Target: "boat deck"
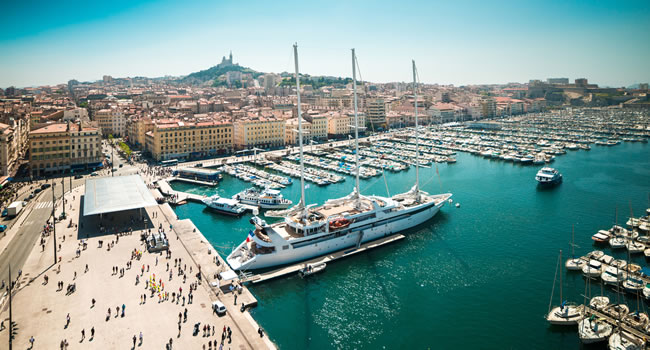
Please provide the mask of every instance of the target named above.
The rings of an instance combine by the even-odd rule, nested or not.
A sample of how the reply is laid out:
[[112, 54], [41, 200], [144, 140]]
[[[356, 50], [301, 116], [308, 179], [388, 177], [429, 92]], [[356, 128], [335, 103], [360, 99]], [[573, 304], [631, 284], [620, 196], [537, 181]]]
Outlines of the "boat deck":
[[405, 236], [401, 234], [396, 234], [369, 242], [363, 244], [358, 248], [352, 247], [309, 260], [283, 267], [270, 271], [246, 277], [242, 282], [247, 282], [260, 283], [272, 279], [291, 274], [296, 273], [305, 267], [309, 264], [325, 263], [339, 259], [374, 248], [388, 244], [405, 238]]

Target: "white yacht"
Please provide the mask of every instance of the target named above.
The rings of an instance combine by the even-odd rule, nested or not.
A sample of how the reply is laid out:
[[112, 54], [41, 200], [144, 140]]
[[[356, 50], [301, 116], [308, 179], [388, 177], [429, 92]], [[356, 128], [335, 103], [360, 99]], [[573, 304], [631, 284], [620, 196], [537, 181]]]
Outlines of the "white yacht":
[[543, 167], [545, 168], [540, 169], [536, 175], [535, 179], [537, 180], [540, 185], [553, 185], [558, 184], [562, 182], [562, 176], [556, 169], [548, 167]]
[[247, 210], [243, 207], [234, 199], [222, 198], [216, 195], [210, 197], [203, 199], [203, 203], [209, 208], [220, 213], [236, 216], [240, 216]]
[[[416, 184], [410, 191], [390, 198], [377, 196], [362, 196], [359, 189], [359, 154], [355, 56], [352, 50], [355, 126], [356, 154], [356, 189], [346, 197], [326, 201], [322, 206], [306, 205], [305, 197], [303, 151], [302, 118], [298, 118], [301, 174], [301, 200], [297, 206], [285, 211], [273, 213], [268, 212], [266, 216], [280, 216], [285, 218], [281, 223], [269, 224], [257, 216], [249, 221], [256, 227], [249, 234], [245, 241], [235, 248], [227, 258], [228, 264], [235, 270], [259, 269], [283, 265], [316, 257], [345, 249], [357, 247], [364, 243], [395, 234], [425, 222], [434, 216], [452, 195], [448, 194], [431, 195], [419, 189], [418, 166], [416, 161]], [[297, 51], [297, 45], [294, 45], [298, 115], [301, 115], [300, 90]], [[416, 105], [415, 114], [416, 154], [418, 154], [417, 111]], [[417, 94], [415, 80], [415, 63], [413, 63], [414, 89], [417, 101]]]
[[608, 348], [614, 350], [640, 350], [645, 348], [645, 341], [635, 336], [630, 333], [619, 330], [610, 335], [608, 342]]
[[254, 187], [245, 190], [233, 196], [233, 198], [244, 204], [248, 204], [258, 206], [263, 209], [285, 209], [291, 206], [292, 201], [284, 198], [279, 190], [267, 189], [261, 191]]

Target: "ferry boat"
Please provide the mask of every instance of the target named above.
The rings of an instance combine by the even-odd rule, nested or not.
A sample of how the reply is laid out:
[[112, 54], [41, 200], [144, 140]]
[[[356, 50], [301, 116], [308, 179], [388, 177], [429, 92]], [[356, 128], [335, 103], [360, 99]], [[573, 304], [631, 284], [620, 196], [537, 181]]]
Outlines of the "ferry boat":
[[293, 201], [284, 198], [279, 190], [267, 189], [261, 191], [253, 187], [254, 188], [249, 188], [233, 196], [233, 199], [238, 200], [240, 203], [258, 206], [263, 209], [286, 209], [290, 207]]
[[[431, 195], [419, 189], [419, 165], [416, 161], [416, 183], [410, 191], [392, 197], [368, 196], [361, 195], [359, 181], [359, 151], [355, 60], [353, 51], [353, 81], [355, 121], [356, 161], [356, 189], [346, 197], [326, 201], [324, 205], [317, 207], [305, 205], [302, 130], [302, 118], [299, 118], [299, 134], [301, 177], [301, 200], [297, 206], [289, 210], [275, 213], [267, 212], [267, 216], [279, 216], [285, 218], [281, 222], [270, 224], [255, 215], [250, 221], [255, 230], [250, 230], [246, 240], [233, 250], [226, 260], [233, 270], [261, 269], [293, 263], [324, 255], [341, 250], [358, 248], [361, 244], [392, 235], [425, 222], [434, 216], [453, 194], [448, 194]], [[297, 57], [297, 46], [294, 45], [298, 115], [300, 115], [300, 90]], [[417, 126], [417, 105], [415, 111], [416, 149], [418, 149]], [[415, 66], [413, 62], [414, 76], [415, 81]]]
[[228, 215], [239, 216], [244, 213], [246, 209], [240, 205], [237, 200], [219, 197], [218, 194], [210, 197], [203, 199], [203, 203], [209, 208], [220, 213]]
[[562, 176], [556, 169], [548, 167], [543, 167], [536, 175], [536, 179], [540, 185], [553, 185], [558, 184], [562, 182]]

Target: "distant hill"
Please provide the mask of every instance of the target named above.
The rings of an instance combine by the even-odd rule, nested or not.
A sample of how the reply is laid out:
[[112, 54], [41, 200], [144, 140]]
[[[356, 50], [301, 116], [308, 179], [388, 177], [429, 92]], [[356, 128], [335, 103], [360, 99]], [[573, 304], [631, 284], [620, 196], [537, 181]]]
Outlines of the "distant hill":
[[237, 64], [225, 65], [220, 64], [210, 68], [196, 72], [190, 74], [177, 80], [180, 83], [194, 85], [207, 85], [218, 86], [225, 85], [225, 73], [232, 71], [239, 71], [245, 74], [252, 74], [253, 78], [256, 78], [263, 74], [249, 68], [241, 66]]

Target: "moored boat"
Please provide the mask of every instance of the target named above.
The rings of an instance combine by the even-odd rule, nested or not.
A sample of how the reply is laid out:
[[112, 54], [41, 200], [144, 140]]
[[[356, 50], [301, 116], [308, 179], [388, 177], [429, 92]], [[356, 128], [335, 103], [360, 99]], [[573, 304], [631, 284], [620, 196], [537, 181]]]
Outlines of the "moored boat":
[[584, 344], [591, 344], [606, 341], [613, 331], [613, 326], [606, 322], [604, 318], [599, 318], [594, 315], [591, 316], [580, 321], [578, 327], [578, 332], [580, 340]]
[[322, 271], [326, 268], [326, 264], [327, 263], [323, 262], [321, 263], [313, 264], [309, 264], [302, 269], [298, 272], [301, 277], [306, 277]]

